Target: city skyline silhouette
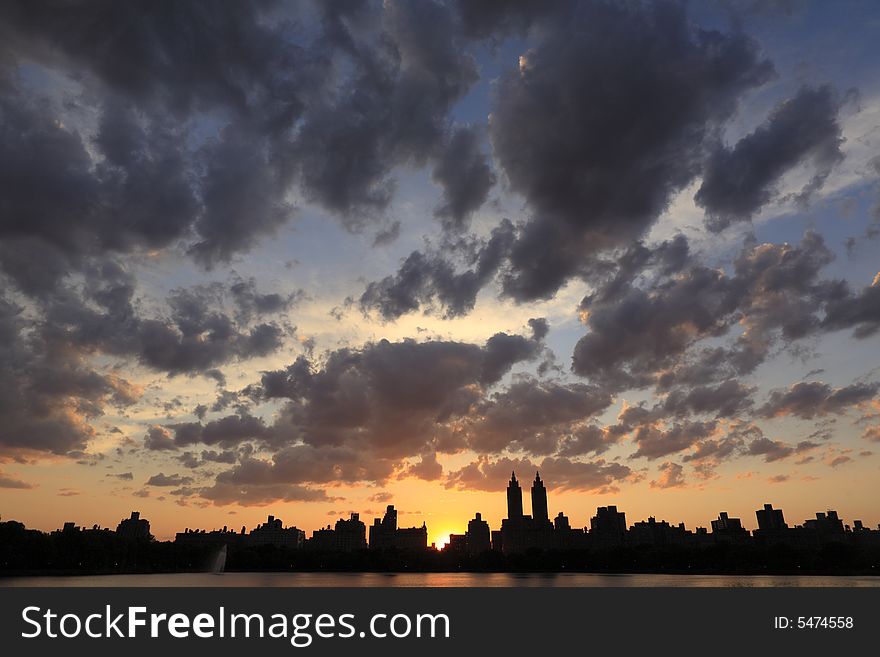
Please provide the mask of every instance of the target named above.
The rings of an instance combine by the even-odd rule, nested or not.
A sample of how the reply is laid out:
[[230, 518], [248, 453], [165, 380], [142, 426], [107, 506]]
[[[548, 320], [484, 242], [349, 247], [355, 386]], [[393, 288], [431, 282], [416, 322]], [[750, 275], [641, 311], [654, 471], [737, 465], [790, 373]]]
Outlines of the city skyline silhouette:
[[[393, 504], [388, 504], [383, 515], [368, 526], [361, 521], [359, 512], [351, 512], [349, 519], [339, 518], [335, 524], [313, 529], [311, 536], [295, 525], [284, 526], [282, 519], [270, 514], [266, 521], [248, 532], [244, 524], [238, 532], [226, 526], [209, 530], [189, 527], [177, 532], [174, 542], [205, 547], [246, 542], [250, 546], [269, 545], [282, 548], [349, 552], [370, 549], [422, 550], [435, 549], [464, 552], [473, 556], [490, 551], [505, 553], [526, 552], [532, 550], [566, 550], [605, 548], [626, 543], [696, 545], [723, 542], [742, 544], [752, 538], [773, 543], [817, 547], [826, 542], [845, 542], [855, 536], [863, 544], [880, 546], [880, 523], [875, 530], [857, 518], [849, 524], [832, 509], [817, 512], [801, 524], [788, 525], [783, 510], [766, 503], [755, 511], [757, 530], [749, 531], [741, 519], [723, 511], [710, 521], [711, 531], [705, 525], [687, 529], [684, 523], [672, 523], [654, 516], [627, 524], [625, 511], [614, 505], [601, 506], [583, 529], [574, 526], [562, 510], [551, 520], [548, 510], [548, 492], [537, 470], [530, 490], [531, 514], [524, 513], [522, 488], [513, 471], [506, 490], [507, 515], [494, 530], [478, 510], [466, 523], [467, 532], [451, 534], [444, 544], [429, 543], [426, 522], [420, 527], [403, 528], [398, 525], [398, 511]], [[149, 521], [133, 510], [129, 518], [121, 520], [114, 532], [122, 538], [153, 541]], [[69, 520], [56, 533], [73, 533], [84, 530]], [[110, 531], [95, 525], [90, 531]]]

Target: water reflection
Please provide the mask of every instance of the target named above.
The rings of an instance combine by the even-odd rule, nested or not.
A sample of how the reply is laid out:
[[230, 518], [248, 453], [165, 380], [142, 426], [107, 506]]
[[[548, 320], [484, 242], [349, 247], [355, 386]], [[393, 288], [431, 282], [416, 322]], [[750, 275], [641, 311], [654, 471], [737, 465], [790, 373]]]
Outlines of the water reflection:
[[319, 573], [213, 573], [43, 577], [0, 578], [0, 586], [11, 587], [237, 587], [750, 587], [880, 587], [880, 577], [861, 576], [851, 577], [829, 576], [730, 576], [706, 575], [626, 574], [550, 573]]

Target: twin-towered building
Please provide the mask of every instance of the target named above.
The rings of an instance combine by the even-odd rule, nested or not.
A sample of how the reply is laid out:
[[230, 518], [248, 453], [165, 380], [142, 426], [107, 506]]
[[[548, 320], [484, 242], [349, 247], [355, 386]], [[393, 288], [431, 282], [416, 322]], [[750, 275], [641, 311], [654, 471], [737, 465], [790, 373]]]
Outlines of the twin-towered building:
[[522, 490], [513, 472], [506, 493], [507, 497], [508, 517], [502, 520], [501, 529], [492, 533], [492, 549], [504, 552], [523, 552], [532, 549], [546, 549], [555, 545], [554, 526], [549, 520], [547, 492], [538, 472], [531, 487], [531, 502], [532, 516], [523, 513]]

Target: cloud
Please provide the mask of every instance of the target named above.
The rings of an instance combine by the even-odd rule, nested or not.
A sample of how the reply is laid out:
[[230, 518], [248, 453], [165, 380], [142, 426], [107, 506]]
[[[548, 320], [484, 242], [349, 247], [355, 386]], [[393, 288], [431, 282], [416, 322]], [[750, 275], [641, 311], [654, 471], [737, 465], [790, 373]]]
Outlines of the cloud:
[[448, 128], [448, 114], [454, 104], [479, 79], [475, 59], [462, 47], [454, 13], [445, 5], [433, 2], [415, 3], [394, 1], [383, 3], [380, 34], [355, 35], [348, 29], [345, 37], [346, 51], [351, 55], [352, 75], [332, 97], [309, 106], [289, 154], [289, 160], [299, 173], [300, 183], [306, 198], [339, 215], [348, 227], [355, 229], [368, 217], [386, 208], [392, 197], [394, 186], [389, 173], [398, 164], [422, 165], [437, 155], [445, 142]]
[[[27, 223], [22, 239], [35, 250], [54, 244], [73, 260], [97, 248], [123, 251], [165, 247], [194, 233], [193, 254], [207, 265], [249, 248], [256, 238], [270, 233], [287, 218], [283, 197], [291, 183], [291, 172], [277, 164], [267, 137], [292, 125], [327, 82], [328, 59], [309, 52], [296, 42], [285, 21], [266, 20], [263, 2], [245, 2], [213, 8], [200, 1], [182, 8], [148, 4], [122, 8], [108, 1], [53, 9], [24, 3], [3, 8], [3, 38], [14, 61], [32, 61], [83, 88], [77, 102], [100, 117], [92, 145], [53, 115], [54, 107], [29, 96], [15, 103], [23, 126], [6, 152], [13, 156], [19, 147], [32, 149], [30, 158], [21, 160], [18, 197], [30, 195], [25, 205], [40, 221]], [[219, 140], [205, 139], [198, 120], [209, 114], [228, 122]], [[40, 178], [58, 193], [31, 194]], [[49, 224], [64, 234], [66, 239], [58, 240]], [[93, 167], [89, 151], [98, 155]], [[4, 97], [25, 91], [5, 91]], [[127, 221], [114, 220], [121, 213]]]
[[10, 454], [24, 451], [48, 453], [59, 455], [81, 453], [96, 433], [89, 421], [102, 415], [107, 405], [124, 407], [133, 405], [142, 393], [140, 388], [115, 374], [97, 371], [89, 362], [85, 354], [68, 346], [65, 336], [57, 336], [50, 327], [35, 323], [22, 308], [0, 296], [0, 420], [4, 428], [0, 436], [0, 453]]
[[794, 453], [794, 447], [780, 441], [774, 441], [765, 437], [761, 437], [752, 441], [748, 447], [747, 453], [750, 455], [763, 455], [766, 462], [772, 462], [783, 459]]
[[836, 389], [822, 382], [797, 382], [787, 389], [778, 389], [771, 392], [767, 402], [757, 411], [762, 417], [769, 418], [791, 415], [804, 419], [809, 419], [842, 414], [854, 407], [869, 401], [876, 396], [880, 385], [873, 383], [856, 383]]
[[489, 338], [483, 346], [469, 343], [439, 340], [419, 342], [409, 339], [398, 342], [383, 341], [366, 344], [358, 349], [346, 348], [328, 352], [318, 368], [302, 356], [284, 370], [265, 372], [262, 378], [263, 396], [267, 399], [287, 398], [288, 402], [266, 435], [266, 440], [278, 444], [291, 444], [301, 441], [314, 446], [350, 445], [379, 457], [410, 457], [434, 450], [435, 442], [454, 438], [447, 425], [469, 414], [471, 407], [516, 364], [535, 359], [544, 345], [534, 338], [498, 333]]
[[119, 479], [125, 481], [129, 481], [133, 480], [133, 472], [124, 472], [122, 473], [113, 473], [105, 475], [107, 477], [111, 477]]
[[527, 200], [532, 216], [514, 243], [504, 287], [506, 293], [519, 301], [550, 297], [594, 253], [639, 239], [665, 209], [673, 193], [685, 187], [700, 172], [706, 144], [734, 111], [741, 95], [772, 78], [771, 64], [759, 57], [757, 46], [740, 33], [707, 32], [690, 26], [682, 6], [670, 3], [639, 5], [595, 2], [573, 3], [520, 59], [519, 69], [506, 71], [496, 83], [489, 132], [496, 160], [513, 189]]
[[116, 262], [106, 261], [90, 272], [84, 299], [69, 289], [55, 295], [46, 306], [45, 318], [54, 339], [64, 339], [82, 351], [98, 351], [111, 356], [136, 358], [142, 365], [171, 374], [191, 374], [202, 373], [215, 378], [218, 374], [216, 366], [235, 359], [246, 359], [268, 355], [281, 347], [283, 330], [274, 323], [240, 323], [223, 311], [222, 304], [226, 296], [221, 285], [202, 285], [173, 289], [167, 299], [168, 317], [144, 317], [138, 310], [133, 275]]
[[246, 441], [264, 439], [268, 437], [269, 431], [262, 419], [248, 414], [230, 415], [204, 423], [180, 423], [168, 426], [174, 433], [173, 441], [176, 447], [189, 446], [194, 444], [217, 445], [228, 447], [236, 446]]
[[467, 256], [470, 267], [459, 272], [449, 256], [441, 253], [424, 253], [415, 250], [404, 260], [396, 274], [369, 283], [358, 301], [362, 312], [377, 311], [381, 318], [387, 321], [393, 320], [424, 307], [431, 308], [432, 304], [437, 304], [437, 311], [448, 319], [466, 314], [474, 308], [477, 295], [481, 288], [494, 278], [514, 239], [514, 229], [511, 222], [504, 220], [500, 225], [493, 229], [488, 240], [472, 245]]
[[144, 443], [144, 447], [149, 450], [174, 450], [178, 447], [173, 438], [171, 432], [167, 429], [158, 425], [154, 425], [149, 428], [145, 437]]
[[794, 454], [803, 454], [812, 450], [819, 446], [818, 444], [810, 441], [801, 441], [795, 445], [791, 445], [780, 441], [775, 441], [762, 436], [751, 441], [749, 444], [745, 454], [754, 456], [759, 455], [764, 457], [765, 462], [772, 462], [784, 459]]
[[509, 480], [511, 471], [519, 471], [523, 473], [539, 470], [543, 474], [543, 478], [553, 486], [551, 490], [598, 491], [610, 488], [631, 475], [632, 471], [626, 466], [616, 463], [608, 463], [601, 459], [589, 462], [547, 457], [537, 465], [526, 459], [517, 459], [502, 457], [492, 460], [487, 457], [481, 457], [476, 461], [448, 474], [445, 484], [447, 488], [461, 490], [503, 491]]
[[658, 467], [659, 478], [650, 482], [650, 487], [662, 489], [677, 488], [685, 487], [686, 483], [683, 474], [683, 466], [679, 464], [666, 461]]
[[[0, 110], [6, 162], [0, 161], [0, 189], [9, 210], [0, 221], [0, 265], [28, 292], [50, 289], [91, 256], [166, 249], [183, 242], [189, 255], [210, 269], [249, 249], [291, 219], [295, 193], [333, 213], [348, 229], [359, 230], [389, 204], [395, 187], [391, 173], [399, 164], [422, 167], [433, 163], [446, 192], [447, 211], [456, 222], [477, 207], [492, 175], [480, 165], [466, 128], [451, 130], [450, 110], [479, 78], [476, 62], [464, 46], [456, 12], [444, 3], [387, 2], [360, 10], [337, 7], [317, 12], [319, 20], [297, 8], [298, 20], [284, 20], [272, 3], [242, 2], [219, 8], [199, 1], [182, 8], [151, 5], [123, 7], [103, 2], [54, 9], [21, 3], [0, 9], [0, 36], [6, 45], [4, 70], [24, 63], [33, 64], [75, 90], [75, 103], [56, 103], [4, 73], [0, 83]], [[455, 180], [448, 162], [462, 159], [472, 178]], [[97, 117], [97, 130], [85, 129], [80, 118], [83, 112]], [[45, 267], [23, 266], [36, 255]], [[301, 18], [309, 24], [306, 30], [294, 29]]]
[[734, 380], [727, 380], [716, 386], [696, 386], [685, 391], [677, 390], [670, 393], [663, 402], [662, 406], [665, 411], [678, 416], [683, 416], [691, 413], [700, 414], [713, 414], [717, 417], [724, 418], [733, 417], [748, 409], [752, 403], [751, 395], [755, 392], [755, 387], [744, 385]]
[[[459, 429], [466, 434], [468, 447], [479, 453], [497, 453], [506, 449], [521, 450], [534, 454], [547, 454], [555, 452], [561, 440], [566, 439], [567, 454], [579, 453], [583, 454], [590, 436], [589, 431], [582, 423], [604, 411], [612, 402], [612, 396], [598, 388], [582, 384], [564, 384], [548, 381], [544, 382], [528, 377], [513, 381], [507, 388], [476, 404], [470, 416], [462, 421]], [[590, 447], [589, 451], [602, 452], [615, 442], [615, 436], [604, 433]]]
[[255, 316], [260, 316], [278, 314], [288, 311], [304, 294], [302, 290], [286, 295], [275, 293], [263, 293], [258, 290], [256, 281], [253, 277], [246, 279], [236, 276], [229, 288], [230, 294], [237, 308], [237, 322], [246, 324]]
[[428, 481], [434, 481], [438, 479], [442, 476], [443, 470], [442, 466], [437, 460], [436, 453], [422, 454], [420, 460], [412, 463], [401, 473], [400, 477], [411, 477]]
[[862, 289], [858, 294], [852, 294], [847, 288], [845, 284], [841, 286], [836, 296], [830, 300], [827, 306], [823, 326], [829, 330], [836, 330], [848, 328], [854, 328], [855, 337], [863, 339], [874, 335], [880, 328], [880, 272], [873, 280], [871, 285]]
[[[778, 338], [789, 342], [822, 331], [821, 311], [825, 302], [838, 293], [838, 282], [820, 280], [819, 273], [834, 258], [821, 236], [810, 230], [799, 245], [746, 243], [734, 261], [732, 274], [696, 263], [673, 275], [651, 279], [646, 287], [612, 282], [616, 295], [601, 291], [584, 299], [580, 307], [588, 331], [574, 347], [573, 371], [616, 387], [641, 387], [654, 383], [666, 389], [681, 384], [703, 384], [749, 374], [769, 356], [771, 346]], [[701, 340], [724, 337], [736, 324], [744, 329], [725, 347], [693, 349]]]
[[644, 425], [637, 429], [634, 436], [634, 440], [639, 447], [630, 458], [644, 457], [652, 460], [682, 451], [714, 435], [718, 424], [713, 421], [708, 422], [690, 421], [680, 424], [676, 423], [667, 430], [662, 430], [652, 426]]
[[508, 33], [523, 33], [535, 22], [547, 17], [566, 5], [563, 0], [518, 0], [474, 2], [467, 0], [455, 0], [456, 7], [460, 15], [464, 33], [470, 38], [481, 39], [493, 36], [502, 36]]
[[707, 227], [714, 232], [722, 230], [733, 222], [747, 220], [775, 197], [777, 183], [785, 173], [806, 160], [813, 161], [816, 172], [798, 196], [803, 201], [822, 186], [834, 166], [843, 160], [841, 128], [837, 119], [839, 105], [830, 86], [816, 88], [802, 87], [797, 94], [774, 109], [767, 121], [741, 140], [731, 150], [719, 144], [709, 158], [701, 185], [695, 197], [696, 203], [707, 210]]
[[34, 489], [34, 485], [10, 475], [8, 475], [0, 471], [0, 488], [9, 489]]
[[161, 472], [150, 477], [146, 483], [147, 486], [168, 487], [173, 487], [180, 486], [191, 483], [193, 481], [192, 477], [182, 476], [178, 474], [166, 475]]
[[443, 201], [435, 213], [442, 221], [445, 229], [451, 232], [460, 232], [465, 228], [471, 214], [480, 208], [486, 200], [490, 189], [496, 183], [496, 178], [480, 148], [479, 132], [474, 128], [463, 126], [456, 129], [452, 134], [432, 173], [432, 179], [443, 188]]
[[244, 506], [263, 506], [280, 502], [329, 502], [341, 500], [342, 498], [328, 496], [324, 490], [288, 485], [273, 485], [241, 488], [237, 486], [219, 482], [208, 488], [201, 489], [200, 496], [218, 506], [233, 504]]

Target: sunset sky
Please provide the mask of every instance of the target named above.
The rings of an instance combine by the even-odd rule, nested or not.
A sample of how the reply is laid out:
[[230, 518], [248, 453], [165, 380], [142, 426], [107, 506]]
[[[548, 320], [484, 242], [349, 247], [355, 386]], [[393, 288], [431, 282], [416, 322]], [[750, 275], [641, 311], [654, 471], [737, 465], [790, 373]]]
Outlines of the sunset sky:
[[479, 512], [498, 528], [511, 469], [527, 489], [538, 469], [548, 488], [551, 517], [563, 511], [581, 528], [600, 505], [616, 504], [632, 523], [650, 516], [703, 527], [723, 509], [755, 528], [754, 510], [770, 501], [797, 524], [827, 507], [876, 527], [880, 519], [880, 5], [875, 2], [467, 2], [416, 0], [305, 2], [5, 2], [0, 5], [0, 515], [46, 531], [70, 522], [111, 526], [138, 509], [161, 539], [185, 528], [253, 527], [270, 513], [309, 532], [355, 510], [368, 523], [394, 502], [403, 526], [428, 524], [429, 540], [441, 542]]

